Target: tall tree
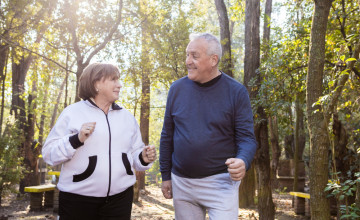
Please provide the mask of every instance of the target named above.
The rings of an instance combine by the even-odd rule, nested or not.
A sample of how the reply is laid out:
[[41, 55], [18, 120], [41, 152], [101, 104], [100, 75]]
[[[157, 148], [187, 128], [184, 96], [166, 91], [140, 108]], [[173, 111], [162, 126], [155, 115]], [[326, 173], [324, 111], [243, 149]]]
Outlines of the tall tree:
[[327, 27], [329, 13], [332, 4], [332, 0], [314, 0], [315, 5], [311, 29], [307, 83], [306, 97], [307, 107], [308, 126], [310, 137], [310, 148], [311, 152], [310, 161], [310, 176], [311, 213], [312, 219], [330, 219], [330, 211], [329, 202], [324, 191], [328, 181], [328, 151], [329, 141], [327, 129], [327, 123], [325, 119], [320, 105], [314, 105], [323, 94], [323, 77], [325, 58], [325, 38]]
[[[150, 53], [149, 49], [150, 41], [149, 26], [148, 28], [149, 18], [149, 6], [147, 0], [141, 0], [140, 3], [140, 13], [144, 19], [141, 25], [141, 62], [140, 66], [141, 70], [141, 91], [140, 122], [140, 129], [142, 136], [143, 141], [145, 145], [149, 145], [149, 128], [150, 106], [150, 73], [151, 69], [150, 64]], [[145, 171], [137, 171], [136, 173], [138, 184], [138, 189], [145, 189]]]
[[[274, 219], [275, 209], [272, 197], [271, 185], [270, 168], [268, 133], [268, 126], [267, 117], [263, 107], [258, 105], [255, 110], [256, 117], [257, 119], [255, 123], [255, 134], [258, 144], [258, 149], [255, 156], [255, 164], [258, 180], [258, 207], [260, 219]], [[261, 81], [259, 70], [260, 64], [260, 37], [259, 33], [260, 25], [260, 2], [257, 0], [246, 0], [245, 23], [245, 47], [244, 70], [244, 83], [248, 90], [250, 95], [250, 99], [254, 101], [257, 97], [259, 88]]]
[[277, 178], [276, 177], [279, 160], [281, 153], [281, 149], [279, 143], [279, 137], [278, 126], [277, 117], [275, 116], [270, 116], [269, 119], [269, 129], [271, 148], [272, 155], [271, 162], [271, 176], [272, 186], [273, 188], [277, 188], [278, 186]]
[[215, 5], [217, 10], [220, 27], [220, 34], [222, 49], [222, 57], [221, 64], [220, 68], [227, 74], [232, 77], [233, 77], [233, 73], [232, 72], [233, 68], [231, 56], [231, 37], [229, 25], [229, 21], [226, 6], [224, 2], [224, 0], [215, 0]]
[[[19, 188], [21, 193], [24, 193], [24, 187], [27, 185], [32, 185], [36, 184], [38, 179], [37, 166], [37, 160], [39, 153], [39, 149], [35, 149], [35, 145], [33, 144], [34, 136], [35, 117], [32, 108], [31, 103], [33, 100], [32, 94], [29, 95], [27, 112], [26, 109], [26, 104], [23, 96], [25, 92], [25, 82], [26, 76], [35, 57], [33, 53], [28, 53], [21, 48], [14, 46], [12, 48], [12, 99], [11, 112], [20, 123], [20, 127], [24, 132], [25, 138], [23, 143], [19, 147], [21, 153], [24, 158], [24, 162], [26, 169], [31, 171], [24, 174], [24, 178], [20, 182]], [[54, 9], [53, 2], [41, 2], [40, 8], [33, 7], [33, 9], [36, 13], [34, 15], [35, 19], [31, 27], [29, 28], [38, 29], [35, 39], [33, 43], [34, 47], [33, 50], [37, 52], [39, 44], [43, 38], [43, 35], [48, 28], [50, 24], [46, 19], [50, 18]], [[22, 33], [25, 33], [24, 29], [28, 28], [28, 26], [23, 26], [19, 31], [21, 34], [20, 42], [26, 42], [26, 36]], [[28, 15], [24, 15], [22, 18], [26, 20]], [[36, 90], [36, 84], [34, 84], [32, 89]]]
[[[117, 10], [115, 19], [112, 18], [111, 9], [112, 7], [109, 2], [94, 2], [88, 6], [86, 13], [82, 10], [79, 9], [82, 2], [78, 1], [72, 1], [66, 0], [62, 9], [65, 17], [67, 19], [66, 23], [67, 29], [71, 36], [72, 50], [75, 54], [76, 64], [77, 64], [76, 75], [77, 79], [76, 84], [76, 94], [75, 101], [79, 101], [78, 92], [78, 81], [83, 71], [89, 64], [94, 56], [98, 54], [112, 39], [115, 32], [117, 32], [119, 26], [122, 20], [122, 16], [123, 0], [118, 0]], [[91, 28], [86, 25], [94, 25]], [[111, 27], [107, 26], [112, 23]], [[98, 15], [102, 14], [102, 16]]]
[[[270, 27], [272, 8], [272, 0], [266, 0], [265, 7], [264, 21], [263, 32], [263, 45], [264, 43], [266, 47], [269, 42], [270, 40], [270, 32], [271, 28]], [[266, 55], [266, 52], [265, 53]]]
[[1, 97], [0, 124], [0, 138], [2, 134], [2, 128], [4, 115], [5, 95], [5, 83], [7, 71], [6, 65], [7, 66], [9, 54], [9, 45], [5, 42], [3, 43], [0, 39], [0, 81], [1, 93]]

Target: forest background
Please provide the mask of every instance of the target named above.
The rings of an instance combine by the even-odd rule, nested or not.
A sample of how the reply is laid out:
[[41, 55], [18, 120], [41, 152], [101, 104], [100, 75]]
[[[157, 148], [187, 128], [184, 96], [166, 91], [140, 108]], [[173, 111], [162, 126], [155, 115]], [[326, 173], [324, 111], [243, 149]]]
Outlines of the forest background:
[[[2, 196], [13, 190], [23, 193], [25, 186], [36, 185], [40, 182], [38, 160], [43, 142], [60, 113], [65, 107], [79, 100], [76, 90], [78, 79], [85, 67], [93, 62], [112, 62], [120, 67], [123, 86], [119, 103], [133, 113], [139, 123], [144, 143], [158, 146], [168, 89], [172, 82], [186, 75], [185, 52], [190, 33], [209, 32], [219, 36], [223, 45], [224, 55], [219, 68], [245, 85], [248, 89], [252, 103], [255, 121], [254, 127], [259, 146], [252, 168], [248, 173], [240, 188], [240, 206], [258, 205], [260, 219], [274, 219], [274, 208], [271, 192], [278, 187], [276, 174], [280, 159], [292, 159], [295, 164], [305, 160], [306, 168], [306, 178], [309, 182], [311, 199], [311, 214], [314, 219], [329, 219], [330, 213], [328, 196], [334, 196], [338, 202], [338, 215], [348, 218], [360, 217], [359, 149], [360, 145], [360, 65], [359, 61], [360, 41], [360, 0], [263, 0], [191, 0], [0, 0], [0, 92], [1, 96], [0, 123], [0, 205]], [[161, 182], [158, 160], [146, 176], [150, 182]], [[145, 173], [137, 172], [138, 188], [145, 189]], [[298, 188], [298, 166], [294, 166], [294, 191]]]

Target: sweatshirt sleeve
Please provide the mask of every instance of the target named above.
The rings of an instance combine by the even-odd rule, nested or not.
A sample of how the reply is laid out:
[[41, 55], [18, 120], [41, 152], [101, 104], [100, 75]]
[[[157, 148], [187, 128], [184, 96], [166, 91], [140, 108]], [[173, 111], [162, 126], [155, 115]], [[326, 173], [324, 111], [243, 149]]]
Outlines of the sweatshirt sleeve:
[[61, 114], [58, 119], [55, 125], [51, 130], [48, 136], [42, 149], [42, 155], [45, 162], [52, 166], [60, 164], [71, 159], [76, 152], [75, 148], [70, 141], [70, 137], [78, 134], [72, 132], [68, 127], [69, 122], [70, 118], [67, 114], [66, 108]]
[[250, 101], [248, 93], [245, 87], [242, 87], [237, 97], [236, 103], [235, 116], [235, 138], [236, 144], [238, 148], [237, 157], [244, 161], [246, 166], [246, 170], [248, 170], [254, 157], [257, 148], [257, 144], [256, 139], [254, 133], [254, 128], [253, 115]]
[[132, 150], [131, 154], [134, 161], [133, 165], [136, 171], [144, 171], [150, 168], [152, 168], [151, 167], [153, 163], [146, 164], [145, 162], [140, 159], [140, 155], [142, 152], [145, 146], [142, 140], [142, 138], [139, 126], [138, 125], [135, 118], [134, 119], [134, 126], [133, 124], [134, 133], [132, 137]]
[[168, 94], [165, 113], [162, 132], [161, 131], [160, 148], [160, 169], [162, 177], [162, 181], [164, 181], [171, 180], [172, 158], [172, 154], [174, 150], [173, 147], [174, 122], [171, 113], [171, 109], [172, 89], [170, 88], [169, 94]]

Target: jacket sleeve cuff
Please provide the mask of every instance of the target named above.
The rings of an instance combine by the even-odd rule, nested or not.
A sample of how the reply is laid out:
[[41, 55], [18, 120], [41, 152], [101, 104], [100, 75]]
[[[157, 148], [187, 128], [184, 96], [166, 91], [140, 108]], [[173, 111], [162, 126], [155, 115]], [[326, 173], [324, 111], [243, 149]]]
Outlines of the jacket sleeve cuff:
[[81, 142], [78, 137], [78, 132], [77, 134], [73, 134], [75, 135], [69, 137], [69, 141], [73, 148], [76, 149], [82, 146], [84, 143]]
[[146, 163], [143, 159], [142, 155], [142, 151], [139, 155], [139, 157], [140, 161], [143, 166], [148, 166], [149, 164], [150, 163]]

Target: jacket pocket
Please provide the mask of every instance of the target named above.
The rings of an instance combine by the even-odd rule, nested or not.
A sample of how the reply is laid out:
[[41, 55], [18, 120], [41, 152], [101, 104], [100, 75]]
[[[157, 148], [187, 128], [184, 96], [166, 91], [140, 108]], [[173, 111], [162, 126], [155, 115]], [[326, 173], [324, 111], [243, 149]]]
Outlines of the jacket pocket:
[[134, 175], [132, 169], [131, 171], [131, 166], [128, 158], [126, 153], [122, 153], [122, 160], [125, 167], [126, 171], [128, 175]]
[[84, 172], [80, 174], [76, 175], [73, 175], [73, 182], [78, 182], [82, 181], [86, 179], [92, 175], [95, 169], [97, 162], [97, 156], [90, 156], [89, 158], [89, 162], [88, 166]]

